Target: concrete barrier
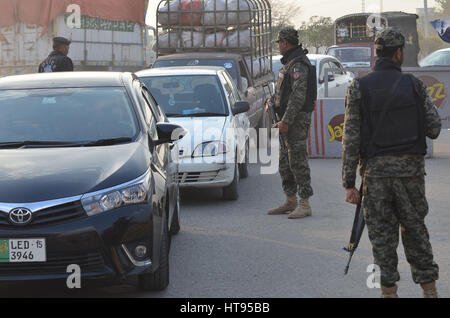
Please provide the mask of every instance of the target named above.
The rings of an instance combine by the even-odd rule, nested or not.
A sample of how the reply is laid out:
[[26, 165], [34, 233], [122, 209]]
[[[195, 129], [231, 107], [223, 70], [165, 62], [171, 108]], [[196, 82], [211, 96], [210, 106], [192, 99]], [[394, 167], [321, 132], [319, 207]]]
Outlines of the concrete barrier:
[[[311, 127], [308, 138], [308, 151], [310, 158], [341, 158], [342, 152], [342, 142], [345, 113], [345, 99], [323, 99], [318, 101], [315, 110], [312, 114], [312, 120]], [[428, 157], [432, 156], [433, 150], [433, 145], [432, 141], [428, 139], [427, 141], [428, 147]]]

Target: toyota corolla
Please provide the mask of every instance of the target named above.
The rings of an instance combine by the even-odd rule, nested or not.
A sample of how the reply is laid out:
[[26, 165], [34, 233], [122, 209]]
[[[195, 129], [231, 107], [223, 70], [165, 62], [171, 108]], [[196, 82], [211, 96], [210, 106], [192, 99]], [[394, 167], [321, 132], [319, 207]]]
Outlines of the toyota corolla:
[[39, 74], [8, 77], [0, 79], [0, 182], [0, 281], [52, 280], [67, 279], [69, 270], [77, 267], [80, 271], [81, 283], [106, 280], [115, 281], [136, 277], [144, 290], [163, 290], [169, 283], [169, 257], [170, 235], [179, 232], [178, 216], [179, 212], [177, 142], [185, 132], [177, 125], [169, 124], [147, 89], [135, 75], [128, 73], [92, 73]]

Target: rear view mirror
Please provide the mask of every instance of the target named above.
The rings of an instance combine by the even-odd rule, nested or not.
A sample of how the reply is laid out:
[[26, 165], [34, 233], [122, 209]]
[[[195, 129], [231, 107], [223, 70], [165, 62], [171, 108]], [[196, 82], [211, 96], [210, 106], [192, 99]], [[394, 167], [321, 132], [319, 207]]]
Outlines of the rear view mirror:
[[235, 115], [247, 112], [250, 110], [250, 105], [248, 102], [244, 101], [239, 101], [241, 102], [236, 102], [232, 109], [232, 110], [233, 115]]
[[166, 143], [171, 143], [181, 139], [188, 133], [185, 129], [178, 125], [166, 123], [159, 123], [155, 126], [157, 127], [158, 140], [154, 142], [158, 145]]
[[180, 84], [177, 82], [167, 82], [169, 83], [164, 83], [163, 86], [164, 89], [175, 89], [180, 87]]

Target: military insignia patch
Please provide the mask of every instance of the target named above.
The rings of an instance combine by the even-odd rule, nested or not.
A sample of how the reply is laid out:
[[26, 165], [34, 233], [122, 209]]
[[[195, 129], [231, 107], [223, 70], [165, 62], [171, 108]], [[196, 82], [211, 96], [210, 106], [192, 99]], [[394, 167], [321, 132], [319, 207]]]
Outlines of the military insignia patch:
[[300, 79], [301, 73], [299, 72], [294, 72], [293, 75], [294, 80], [296, 80]]

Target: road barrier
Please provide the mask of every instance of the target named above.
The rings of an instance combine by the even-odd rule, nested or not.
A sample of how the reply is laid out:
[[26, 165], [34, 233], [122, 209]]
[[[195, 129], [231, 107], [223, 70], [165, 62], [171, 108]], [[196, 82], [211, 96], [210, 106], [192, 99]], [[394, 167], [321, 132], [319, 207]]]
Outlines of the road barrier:
[[[342, 142], [345, 111], [345, 99], [323, 99], [317, 101], [317, 105], [314, 112], [312, 114], [312, 121], [308, 136], [308, 153], [311, 158], [341, 158], [342, 152]], [[433, 145], [432, 141], [428, 139], [427, 141], [428, 147], [428, 157], [431, 157], [433, 152]]]

